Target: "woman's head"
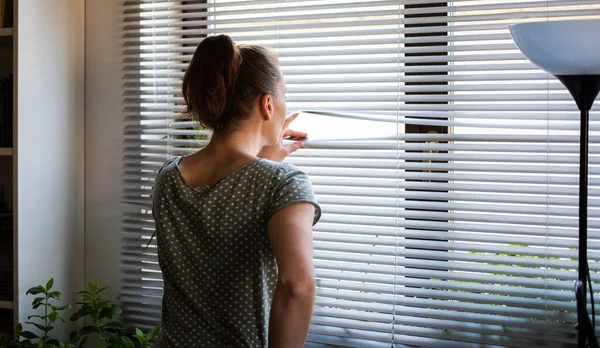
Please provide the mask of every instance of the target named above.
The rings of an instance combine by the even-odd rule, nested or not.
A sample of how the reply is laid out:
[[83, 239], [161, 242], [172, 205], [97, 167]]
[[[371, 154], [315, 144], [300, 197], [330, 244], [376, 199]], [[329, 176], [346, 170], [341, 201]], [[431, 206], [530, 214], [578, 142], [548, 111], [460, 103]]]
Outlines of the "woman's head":
[[216, 132], [223, 133], [234, 131], [241, 123], [249, 118], [253, 113], [257, 112], [267, 119], [273, 119], [271, 123], [281, 125], [286, 112], [284, 99], [285, 85], [279, 68], [276, 54], [271, 50], [265, 47], [256, 45], [236, 45], [230, 37], [225, 35], [206, 37], [199, 45], [184, 76], [182, 92], [186, 105], [185, 113], [195, 119], [204, 126], [212, 129]]

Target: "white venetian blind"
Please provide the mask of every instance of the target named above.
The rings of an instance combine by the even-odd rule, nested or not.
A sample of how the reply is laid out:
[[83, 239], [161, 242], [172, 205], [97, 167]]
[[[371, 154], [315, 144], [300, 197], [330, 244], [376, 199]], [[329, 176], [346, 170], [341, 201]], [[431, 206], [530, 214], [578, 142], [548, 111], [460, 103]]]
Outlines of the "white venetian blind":
[[[162, 284], [154, 243], [144, 250], [155, 228], [150, 209], [154, 175], [167, 157], [188, 153], [204, 145], [211, 133], [180, 117], [182, 76], [197, 45], [205, 36], [229, 34], [239, 43], [260, 43], [276, 49], [289, 90], [288, 110], [305, 110], [295, 126], [310, 133], [306, 148], [288, 159], [310, 174], [324, 215], [314, 229], [315, 263], [319, 289], [307, 347], [383, 347], [398, 346], [455, 347], [576, 347], [574, 285], [577, 275], [578, 113], [563, 85], [525, 60], [510, 38], [507, 26], [512, 23], [580, 18], [600, 18], [600, 0], [533, 1], [505, 0], [441, 1], [437, 0], [369, 1], [341, 0], [229, 0], [128, 0], [124, 2], [125, 115], [127, 140], [124, 149], [124, 200], [121, 298], [127, 320], [138, 326], [154, 325], [159, 322]], [[589, 250], [591, 278], [599, 282], [600, 258], [600, 124], [592, 111], [590, 130]]]

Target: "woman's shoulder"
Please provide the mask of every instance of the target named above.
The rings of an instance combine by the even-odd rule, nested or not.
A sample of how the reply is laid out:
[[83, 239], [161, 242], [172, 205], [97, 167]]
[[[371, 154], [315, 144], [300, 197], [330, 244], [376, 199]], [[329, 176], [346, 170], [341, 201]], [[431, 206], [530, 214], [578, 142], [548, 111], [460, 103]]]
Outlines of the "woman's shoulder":
[[302, 170], [290, 163], [284, 162], [275, 162], [268, 160], [261, 159], [259, 165], [263, 167], [269, 173], [268, 175], [271, 179], [272, 187], [275, 189], [288, 185], [312, 186], [311, 185], [310, 179], [305, 171]]
[[159, 172], [166, 170], [172, 170], [177, 169], [177, 164], [180, 160], [183, 157], [179, 156], [174, 156], [176, 157], [171, 157], [166, 160], [163, 164], [159, 170]]
[[181, 158], [181, 156], [174, 156], [176, 157], [171, 157], [166, 160], [159, 169], [156, 173], [156, 178], [158, 179], [165, 176], [165, 175], [174, 174], [177, 170], [177, 164], [178, 162]]
[[285, 162], [276, 162], [266, 159], [261, 158], [257, 160], [257, 164], [265, 170], [273, 175], [278, 176], [282, 176], [297, 172], [303, 172], [293, 164]]

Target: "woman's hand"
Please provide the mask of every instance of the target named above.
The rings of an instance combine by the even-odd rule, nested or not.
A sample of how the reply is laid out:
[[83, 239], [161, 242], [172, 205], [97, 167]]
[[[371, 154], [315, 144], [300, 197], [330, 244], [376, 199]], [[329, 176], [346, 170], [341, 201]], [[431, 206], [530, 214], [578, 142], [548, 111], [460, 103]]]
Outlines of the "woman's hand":
[[[300, 139], [306, 138], [308, 134], [301, 132], [289, 129], [290, 124], [298, 117], [299, 113], [296, 113], [286, 118], [282, 128], [282, 134], [277, 144], [270, 146], [263, 147], [258, 153], [258, 157], [264, 158], [270, 160], [279, 162], [286, 158], [289, 155], [299, 149], [304, 147], [304, 143]], [[296, 140], [295, 142], [287, 146], [282, 145], [284, 140]]]

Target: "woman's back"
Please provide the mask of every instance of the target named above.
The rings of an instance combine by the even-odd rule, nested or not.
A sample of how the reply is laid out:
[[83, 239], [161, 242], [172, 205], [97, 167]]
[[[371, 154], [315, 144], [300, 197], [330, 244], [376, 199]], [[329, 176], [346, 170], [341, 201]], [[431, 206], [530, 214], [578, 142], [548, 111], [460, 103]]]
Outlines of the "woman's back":
[[308, 177], [294, 166], [262, 159], [256, 159], [231, 172], [210, 187], [196, 188], [188, 185], [178, 166], [182, 157], [176, 157], [166, 162], [156, 178], [153, 213], [156, 221], [159, 259], [164, 281], [162, 328], [163, 332], [157, 347], [225, 347], [229, 342], [238, 347], [267, 347], [269, 316], [273, 294], [278, 279], [276, 262], [268, 235], [268, 223], [272, 215], [280, 209], [295, 203], [307, 202], [316, 205], [314, 223], [321, 216]]

